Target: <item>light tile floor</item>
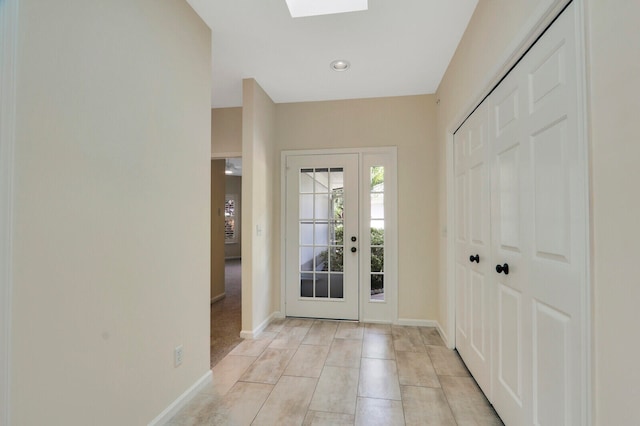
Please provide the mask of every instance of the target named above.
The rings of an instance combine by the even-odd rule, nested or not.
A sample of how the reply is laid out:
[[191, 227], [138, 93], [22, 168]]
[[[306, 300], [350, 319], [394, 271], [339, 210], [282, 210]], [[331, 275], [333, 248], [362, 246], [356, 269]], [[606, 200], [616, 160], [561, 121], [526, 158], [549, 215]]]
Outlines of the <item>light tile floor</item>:
[[346, 425], [386, 426], [397, 425], [502, 425], [501, 421], [476, 384], [456, 352], [447, 349], [435, 328], [397, 326], [289, 318], [272, 322], [257, 340], [244, 340], [213, 368], [213, 383], [203, 390], [169, 422], [169, 426], [210, 425], [300, 425], [329, 426]]

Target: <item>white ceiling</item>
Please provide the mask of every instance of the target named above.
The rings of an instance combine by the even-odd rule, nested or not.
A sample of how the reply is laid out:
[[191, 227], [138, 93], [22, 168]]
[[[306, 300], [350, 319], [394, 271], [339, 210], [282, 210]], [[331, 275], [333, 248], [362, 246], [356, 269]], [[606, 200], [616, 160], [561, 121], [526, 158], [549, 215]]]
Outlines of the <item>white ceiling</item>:
[[[212, 107], [242, 106], [242, 78], [254, 78], [276, 103], [427, 94], [435, 92], [470, 19], [478, 0], [369, 0], [368, 11], [298, 18], [291, 18], [285, 0], [187, 0], [212, 30]], [[328, 65], [335, 59], [345, 59], [351, 62], [351, 68], [345, 72], [333, 72]]]

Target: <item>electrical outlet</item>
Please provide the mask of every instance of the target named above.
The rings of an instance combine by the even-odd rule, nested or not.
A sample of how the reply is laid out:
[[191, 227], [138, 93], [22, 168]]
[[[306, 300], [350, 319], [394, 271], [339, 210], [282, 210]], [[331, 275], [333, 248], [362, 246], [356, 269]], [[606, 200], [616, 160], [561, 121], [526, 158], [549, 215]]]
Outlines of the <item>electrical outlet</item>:
[[184, 352], [183, 345], [178, 345], [174, 350], [174, 367], [177, 367], [181, 365], [183, 361], [183, 356]]

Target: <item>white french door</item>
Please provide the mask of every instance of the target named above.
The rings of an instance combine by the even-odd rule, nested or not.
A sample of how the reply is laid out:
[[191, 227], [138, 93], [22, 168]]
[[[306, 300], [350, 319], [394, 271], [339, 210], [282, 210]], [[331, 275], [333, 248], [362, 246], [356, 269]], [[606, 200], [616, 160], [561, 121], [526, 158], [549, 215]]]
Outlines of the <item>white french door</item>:
[[298, 152], [283, 153], [285, 208], [283, 226], [285, 233], [284, 248], [284, 311], [287, 316], [342, 319], [384, 322], [394, 322], [397, 318], [397, 191], [396, 148], [368, 148], [348, 152], [316, 153], [306, 154]]
[[359, 311], [359, 261], [358, 244], [359, 232], [358, 185], [359, 161], [357, 153], [334, 155], [311, 155], [287, 157], [286, 172], [287, 193], [286, 214], [286, 315], [292, 316], [357, 320]]

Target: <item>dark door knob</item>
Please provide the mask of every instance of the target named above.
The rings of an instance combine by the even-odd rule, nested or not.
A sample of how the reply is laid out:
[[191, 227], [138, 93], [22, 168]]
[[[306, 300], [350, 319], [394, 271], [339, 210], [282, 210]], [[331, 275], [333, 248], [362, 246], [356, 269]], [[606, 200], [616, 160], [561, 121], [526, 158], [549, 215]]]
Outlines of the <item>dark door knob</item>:
[[352, 242], [356, 242], [357, 240], [356, 236], [352, 236], [351, 239]]
[[499, 273], [503, 273], [506, 275], [510, 274], [509, 273], [509, 265], [506, 263], [503, 264], [505, 265], [496, 265], [496, 272]]
[[358, 250], [357, 249], [356, 247], [351, 247], [351, 252], [354, 253]]
[[474, 255], [476, 256], [470, 256], [470, 262], [474, 262], [479, 263], [479, 261], [480, 259], [478, 254]]

